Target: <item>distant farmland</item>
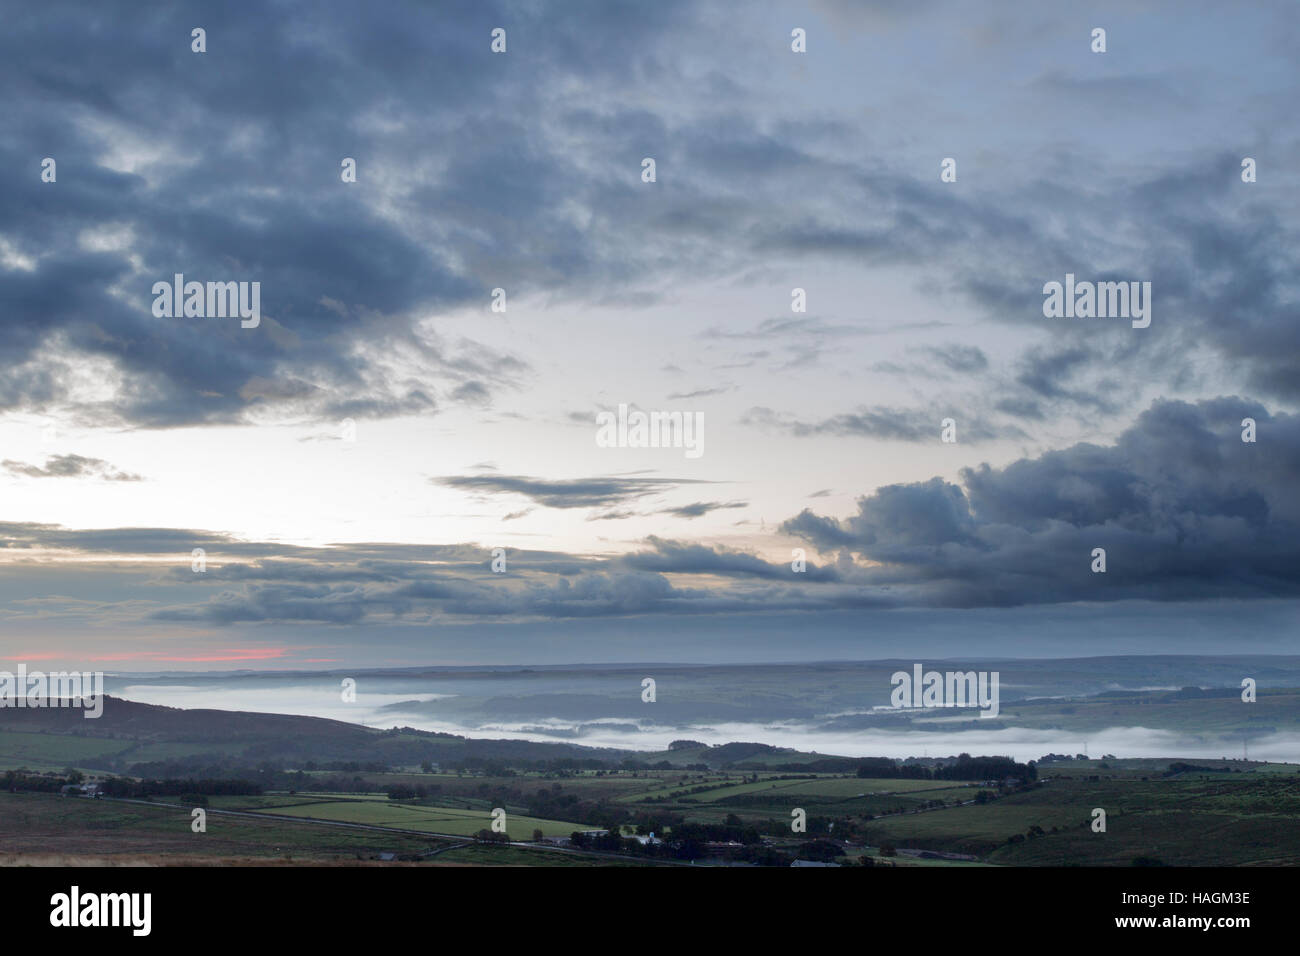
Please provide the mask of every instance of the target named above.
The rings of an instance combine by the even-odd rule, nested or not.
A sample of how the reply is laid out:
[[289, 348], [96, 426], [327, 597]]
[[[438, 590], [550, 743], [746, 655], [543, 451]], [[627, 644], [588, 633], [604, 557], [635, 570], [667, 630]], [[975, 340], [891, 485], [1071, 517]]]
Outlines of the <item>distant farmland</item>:
[[[468, 836], [491, 827], [490, 813], [479, 810], [385, 802], [374, 800], [331, 800], [269, 808], [262, 812], [283, 816], [336, 821]], [[545, 836], [567, 836], [574, 831], [588, 828], [584, 824], [536, 818], [522, 813], [514, 814], [507, 809], [506, 825], [508, 834], [515, 839], [531, 839], [534, 829], [540, 829]]]

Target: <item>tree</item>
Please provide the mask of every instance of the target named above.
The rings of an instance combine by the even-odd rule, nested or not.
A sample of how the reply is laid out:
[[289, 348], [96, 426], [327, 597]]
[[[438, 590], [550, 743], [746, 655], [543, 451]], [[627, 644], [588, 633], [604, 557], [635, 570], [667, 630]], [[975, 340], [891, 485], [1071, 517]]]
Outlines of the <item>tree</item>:
[[541, 842], [544, 838], [544, 834], [542, 830], [534, 828], [533, 833], [533, 842]]
[[803, 843], [798, 850], [799, 858], [815, 861], [830, 862], [836, 857], [845, 855], [844, 850], [837, 845], [828, 841], [814, 840]]

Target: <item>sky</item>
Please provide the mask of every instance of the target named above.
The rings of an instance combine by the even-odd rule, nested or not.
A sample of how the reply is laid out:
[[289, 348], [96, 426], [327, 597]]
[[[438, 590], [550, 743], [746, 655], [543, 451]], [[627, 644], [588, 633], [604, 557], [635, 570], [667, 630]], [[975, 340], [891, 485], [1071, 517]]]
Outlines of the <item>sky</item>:
[[[643, 661], [756, 661], [917, 655], [1291, 652], [1300, 594], [1298, 196], [1294, 3], [1004, 3], [981, 10], [962, 2], [573, 3], [193, 4], [59, 3], [14, 16], [0, 38], [6, 99], [0, 158], [9, 172], [0, 217], [0, 664], [147, 670]], [[1044, 315], [1045, 283], [1150, 282], [1150, 322]], [[156, 315], [154, 284], [185, 281], [260, 283], [260, 319]], [[610, 447], [598, 440], [597, 416], [623, 408], [701, 421], [698, 447]]]

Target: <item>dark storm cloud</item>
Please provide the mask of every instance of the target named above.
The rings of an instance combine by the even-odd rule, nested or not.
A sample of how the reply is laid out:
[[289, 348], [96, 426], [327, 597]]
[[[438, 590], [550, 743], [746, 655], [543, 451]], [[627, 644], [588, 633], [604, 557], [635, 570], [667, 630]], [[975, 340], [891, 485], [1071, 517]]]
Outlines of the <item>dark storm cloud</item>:
[[1037, 347], [1026, 350], [1020, 358], [1016, 382], [1029, 392], [1030, 396], [1019, 398], [1004, 398], [998, 407], [1013, 410], [1035, 400], [1044, 399], [1066, 399], [1079, 405], [1095, 407], [1102, 411], [1113, 412], [1117, 409], [1116, 401], [1101, 390], [1084, 387], [1070, 388], [1066, 385], [1075, 374], [1099, 363], [1100, 351], [1080, 345], [1063, 349], [1047, 350]]
[[[1016, 383], [1021, 392], [1003, 397], [1008, 409], [1019, 403], [1046, 401], [1065, 411], [1072, 407], [1114, 412], [1118, 407], [1107, 395], [1116, 384], [1139, 380], [1182, 385], [1199, 375], [1196, 356], [1207, 348], [1223, 363], [1218, 371], [1250, 393], [1293, 402], [1300, 398], [1300, 378], [1292, 373], [1300, 359], [1300, 327], [1291, 319], [1300, 289], [1299, 233], [1253, 185], [1241, 183], [1240, 154], [1209, 156], [1186, 168], [1163, 170], [1137, 182], [1118, 177], [1105, 188], [1105, 198], [1080, 196], [1067, 185], [1090, 175], [1085, 169], [1067, 168], [1055, 183], [1033, 183], [1026, 188], [1020, 205], [1064, 210], [1075, 224], [1089, 223], [1086, 241], [1049, 236], [1032, 225], [1011, 237], [988, 235], [979, 252], [953, 252], [959, 263], [959, 285], [993, 319], [1048, 328], [1055, 344], [1049, 348], [1033, 346], [1022, 356]], [[1042, 285], [1072, 272], [1080, 281], [1151, 281], [1152, 315], [1149, 329], [1133, 329], [1123, 320], [1044, 319]], [[1141, 235], [1138, 243], [1123, 243], [1119, 236]], [[1008, 254], [990, 254], [1000, 245]]]
[[[1152, 334], [1092, 323], [1052, 325], [1058, 354], [1087, 343], [1070, 387], [1052, 386], [1035, 355], [1000, 407], [1044, 411], [1102, 410], [1097, 378], [1193, 375], [1195, 348], [1209, 348], [1256, 394], [1300, 400], [1300, 324], [1290, 321], [1296, 299], [1296, 228], [1258, 188], [1243, 193], [1235, 154], [1163, 166], [1143, 180], [1078, 159], [1037, 179], [970, 190], [939, 188], [930, 174], [853, 154], [861, 124], [837, 117], [834, 101], [815, 119], [759, 114], [750, 85], [771, 69], [762, 54], [720, 53], [708, 7], [688, 3], [608, 4], [592, 0], [544, 9], [521, 3], [391, 4], [364, 12], [342, 2], [248, 7], [180, 4], [155, 12], [124, 3], [65, 5], [11, 19], [0, 39], [0, 73], [10, 91], [0, 161], [18, 173], [0, 197], [0, 229], [35, 266], [0, 270], [0, 359], [12, 372], [0, 382], [0, 409], [43, 409], [65, 402], [83, 356], [108, 362], [124, 377], [113, 403], [82, 412], [149, 426], [238, 421], [265, 410], [337, 418], [429, 413], [446, 400], [485, 404], [529, 371], [520, 357], [446, 344], [413, 328], [415, 318], [486, 302], [497, 283], [597, 302], [650, 303], [677, 280], [738, 274], [758, 263], [841, 260], [857, 268], [939, 262], [944, 281], [996, 321], [1043, 328], [1041, 284], [1065, 275], [1151, 279], [1157, 300]], [[232, 278], [263, 282], [263, 326], [247, 331], [233, 321], [153, 318], [150, 285], [179, 271], [196, 280]], [[1149, 75], [1093, 79], [1052, 71], [1027, 84], [1039, 106], [1080, 95], [1106, 100], [1170, 85], [1157, 62]], [[824, 357], [823, 340], [859, 330], [816, 320], [773, 319], [757, 335], [817, 334], [781, 355], [775, 369], [805, 368]], [[823, 5], [829, 22], [910, 29], [918, 5]], [[413, 383], [378, 360], [397, 351], [419, 360], [434, 381]], [[933, 357], [953, 373], [983, 372], [978, 356], [949, 347]], [[632, 184], [645, 154], [661, 160], [654, 202]], [[854, 412], [823, 426], [834, 434], [889, 429]], [[490, 28], [508, 26], [511, 52], [498, 58], [487, 51]], [[58, 184], [39, 183], [35, 165], [43, 154], [58, 159]], [[992, 41], [1011, 49], [1042, 26], [1032, 21]], [[199, 23], [208, 31], [208, 54], [190, 53], [189, 30]], [[359, 183], [339, 182], [340, 157], [358, 159]], [[100, 228], [127, 235], [119, 244], [82, 241]], [[626, 93], [595, 105], [581, 91]]]
[[[1196, 403], [1157, 401], [1111, 446], [1081, 444], [995, 469], [985, 465], [961, 470], [962, 487], [935, 477], [928, 482], [884, 487], [858, 501], [858, 513], [840, 521], [805, 510], [782, 527], [827, 551], [847, 551], [880, 566], [866, 569], [864, 581], [895, 589], [900, 602], [943, 606], [1010, 605], [1080, 601], [1293, 597], [1300, 593], [1300, 506], [1294, 498], [1294, 477], [1300, 473], [1300, 416], [1270, 414], [1262, 405], [1236, 397]], [[1242, 419], [1256, 419], [1260, 437], [1256, 443], [1241, 442]], [[1092, 549], [1106, 549], [1107, 573], [1091, 573]]]
[[[656, 38], [684, 22], [684, 4], [658, 4], [653, 11], [583, 2], [544, 12], [523, 4], [396, 4], [359, 15], [353, 4], [336, 3], [238, 8], [184, 3], [154, 12], [127, 3], [84, 4], [10, 20], [0, 42], [10, 108], [0, 138], [0, 163], [26, 170], [46, 154], [58, 161], [57, 184], [22, 175], [0, 197], [0, 232], [14, 237], [36, 268], [0, 272], [0, 360], [13, 369], [55, 338], [68, 355], [108, 360], [127, 381], [107, 414], [143, 426], [235, 421], [262, 407], [329, 415], [380, 416], [431, 410], [439, 387], [415, 387], [386, 375], [370, 356], [385, 347], [409, 349], [435, 370], [454, 399], [480, 404], [488, 399], [485, 378], [508, 385], [526, 365], [511, 357], [448, 349], [412, 335], [411, 318], [487, 298], [492, 273], [535, 285], [600, 271], [595, 245], [555, 213], [571, 163], [561, 148], [515, 120], [539, 116], [540, 87], [574, 73], [589, 83], [658, 69]], [[263, 326], [253, 331], [223, 320], [159, 319], [151, 315], [152, 283], [178, 272], [198, 281], [235, 279], [262, 282]], [[19, 371], [0, 387], [0, 407], [41, 407], [68, 399], [66, 370], [57, 364]], [[509, 56], [492, 59], [488, 31], [503, 23], [515, 31]], [[84, 232], [108, 226], [128, 237], [110, 248], [84, 245]], [[116, 172], [98, 164], [106, 153], [149, 160], [135, 172]], [[359, 183], [341, 184], [339, 162], [345, 155], [358, 159]], [[190, 29], [206, 28], [208, 53], [190, 52]], [[400, 201], [401, 217], [381, 208], [388, 199]]]

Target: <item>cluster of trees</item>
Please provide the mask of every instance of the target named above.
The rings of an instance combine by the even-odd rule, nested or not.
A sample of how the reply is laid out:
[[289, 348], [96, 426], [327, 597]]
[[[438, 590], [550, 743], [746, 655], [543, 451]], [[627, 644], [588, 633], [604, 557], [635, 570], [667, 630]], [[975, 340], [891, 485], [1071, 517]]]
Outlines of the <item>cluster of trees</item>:
[[783, 773], [790, 772], [835, 773], [852, 773], [860, 762], [858, 758], [840, 757], [827, 757], [809, 761], [789, 762], [762, 762], [746, 761], [728, 765], [727, 770], [765, 770]]
[[522, 771], [549, 772], [608, 769], [617, 764], [608, 759], [600, 759], [592, 757], [561, 757], [545, 759], [530, 759], [511, 757], [496, 758], [492, 757], [466, 756], [442, 762], [445, 768], [458, 772], [480, 773], [489, 776], [513, 776]]
[[1022, 781], [1036, 780], [1037, 772], [1035, 764], [1031, 761], [1026, 764], [1017, 763], [1012, 758], [1000, 756], [990, 756], [972, 757], [963, 753], [954, 762], [934, 767], [933, 780], [996, 780], [1012, 777], [1018, 778]]
[[1197, 765], [1185, 762], [1178, 761], [1170, 763], [1163, 775], [1167, 777], [1189, 772], [1214, 773], [1229, 773], [1233, 772], [1233, 768], [1225, 767], [1213, 767]]
[[1012, 776], [1026, 782], [1037, 778], [1035, 762], [1022, 764], [1003, 756], [987, 756], [973, 757], [964, 753], [954, 758], [939, 758], [933, 768], [914, 763], [900, 764], [889, 758], [867, 758], [859, 761], [856, 773], [859, 778], [929, 779], [940, 780], [1001, 780]]
[[334, 761], [326, 761], [320, 762], [309, 760], [303, 764], [303, 769], [309, 771], [332, 771], [357, 773], [358, 772], [384, 772], [390, 769], [388, 765], [382, 762]]
[[632, 848], [640, 849], [641, 845], [636, 841], [625, 840], [620, 834], [618, 828], [613, 828], [604, 833], [586, 833], [575, 830], [570, 836], [571, 845], [576, 848], [598, 850], [609, 852], [623, 852]]
[[146, 798], [154, 796], [203, 797], [218, 795], [261, 795], [264, 791], [261, 785], [252, 781], [235, 779], [196, 779], [192, 778], [151, 780], [137, 780], [116, 777], [106, 779], [100, 788], [107, 797]]
[[818, 862], [837, 862], [836, 858], [846, 856], [845, 851], [838, 845], [832, 842], [824, 840], [812, 840], [802, 844], [798, 851], [798, 858]]
[[0, 779], [0, 788], [10, 792], [26, 791], [31, 792], [59, 792], [64, 785], [81, 783], [82, 775], [74, 771], [66, 773], [62, 776], [47, 776], [20, 769], [6, 771]]
[[[620, 769], [632, 771], [659, 770], [670, 770], [677, 769], [675, 765], [665, 759], [652, 764], [647, 762], [629, 758], [621, 762]], [[695, 766], [703, 766], [707, 770], [707, 765], [692, 765]], [[602, 771], [597, 771], [598, 774]]]
[[[134, 780], [129, 778], [107, 777], [99, 787], [106, 796], [144, 798], [155, 796], [171, 796], [184, 797], [190, 802], [203, 804], [208, 795], [257, 795], [263, 793], [263, 788], [255, 782], [235, 779], [201, 779], [191, 778]], [[8, 791], [59, 792], [64, 786], [81, 784], [84, 779], [82, 774], [74, 770], [67, 771], [62, 775], [48, 776], [20, 770], [9, 770], [0, 779], [0, 787]]]
[[415, 799], [422, 799], [439, 795], [442, 791], [441, 785], [435, 784], [426, 786], [421, 784], [413, 785], [398, 784], [390, 787], [387, 792], [388, 798], [392, 800]]
[[858, 763], [856, 776], [860, 778], [907, 779], [931, 779], [930, 772], [927, 767], [911, 764], [901, 765], [891, 758], [880, 757], [876, 758], [866, 758]]
[[761, 844], [761, 836], [757, 827], [743, 824], [734, 814], [729, 814], [725, 824], [682, 823], [673, 828], [672, 833], [674, 839], [686, 839], [701, 842], [736, 842], [744, 844]]
[[[117, 797], [144, 798], [155, 796], [172, 796], [184, 798], [188, 802], [204, 805], [208, 795], [257, 795], [264, 791], [259, 784], [250, 781], [229, 779], [197, 779], [193, 778], [175, 779], [133, 780], [129, 778], [107, 777], [99, 787], [106, 796]], [[20, 770], [9, 770], [0, 779], [0, 787], [11, 792], [23, 791], [38, 792], [59, 792], [65, 785], [76, 785], [84, 782], [82, 774], [74, 770], [65, 771], [63, 775], [48, 776]]]
[[566, 793], [556, 789], [547, 790], [543, 789], [525, 797], [521, 793], [515, 802], [521, 802], [528, 807], [531, 814], [539, 818], [552, 819], [586, 818], [579, 817], [581, 801], [576, 794]]

